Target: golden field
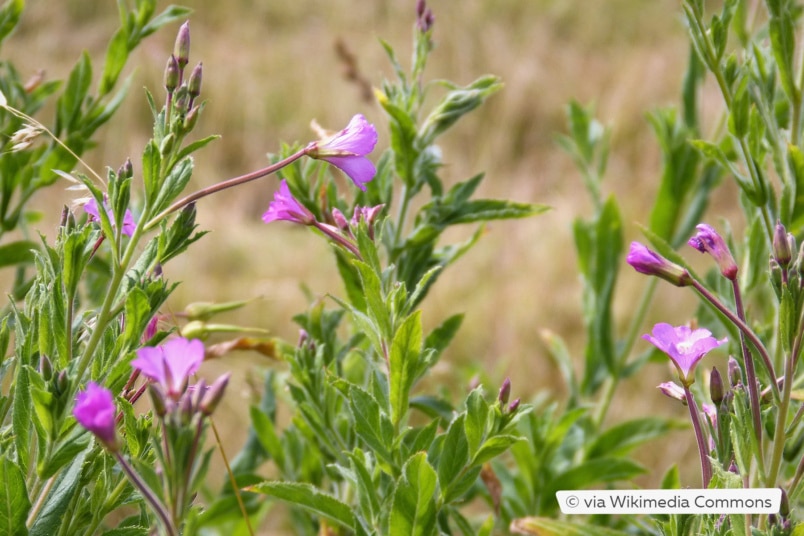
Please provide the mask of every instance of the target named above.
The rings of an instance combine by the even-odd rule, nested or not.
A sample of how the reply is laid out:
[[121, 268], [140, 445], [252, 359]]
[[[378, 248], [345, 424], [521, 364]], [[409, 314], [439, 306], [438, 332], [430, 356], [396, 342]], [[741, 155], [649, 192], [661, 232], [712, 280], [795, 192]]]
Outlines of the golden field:
[[[528, 220], [494, 223], [479, 245], [441, 278], [423, 312], [431, 326], [453, 312], [466, 312], [466, 321], [455, 343], [434, 372], [431, 386], [467, 384], [475, 373], [494, 391], [505, 376], [512, 376], [514, 396], [527, 397], [545, 388], [561, 398], [556, 372], [540, 339], [544, 329], [563, 336], [582, 364], [581, 285], [576, 270], [570, 223], [591, 207], [570, 158], [556, 146], [555, 135], [565, 130], [564, 106], [572, 99], [595, 105], [599, 119], [612, 127], [612, 151], [604, 190], [619, 196], [628, 239], [639, 237], [635, 223], [644, 222], [661, 171], [659, 154], [645, 114], [654, 108], [675, 105], [689, 50], [677, 0], [604, 0], [430, 0], [435, 17], [435, 48], [428, 70], [431, 79], [446, 78], [465, 85], [486, 72], [500, 75], [507, 86], [444, 137], [444, 178], [453, 183], [484, 169], [488, 174], [480, 195], [551, 205], [552, 211]], [[378, 39], [389, 41], [404, 61], [409, 56], [415, 4], [413, 0], [338, 1], [188, 0], [183, 4], [193, 8], [191, 63], [204, 62], [203, 96], [208, 104], [196, 130], [199, 135], [218, 133], [222, 138], [197, 155], [193, 189], [262, 167], [282, 142], [311, 140], [310, 119], [334, 130], [342, 127], [355, 112], [380, 121], [382, 111], [345, 78], [333, 45], [340, 40], [354, 53], [362, 73], [376, 86], [392, 73]], [[328, 246], [305, 230], [284, 224], [264, 225], [260, 219], [278, 183], [269, 177], [198, 203], [200, 227], [212, 232], [164, 269], [168, 279], [183, 282], [169, 302], [174, 313], [193, 301], [255, 300], [221, 320], [265, 329], [293, 341], [297, 334], [289, 318], [307, 305], [301, 281], [317, 296], [341, 291]], [[25, 76], [43, 68], [51, 78], [64, 78], [83, 48], [89, 50], [97, 66], [117, 22], [116, 3], [110, 0], [30, 1], [17, 33], [3, 46], [3, 58], [14, 60]], [[152, 125], [142, 87], [160, 97], [162, 72], [178, 26], [162, 30], [138, 48], [126, 72], [134, 73], [133, 87], [121, 111], [100, 133], [100, 145], [86, 156], [93, 168], [117, 167], [130, 155], [136, 164]], [[245, 433], [250, 393], [247, 380], [257, 367], [278, 365], [254, 354], [241, 354], [208, 365], [210, 374], [233, 368], [237, 371], [226, 403], [231, 413], [219, 424], [231, 453]], [[616, 394], [610, 420], [658, 412], [684, 418], [684, 412], [659, 394], [654, 385], [668, 378], [668, 368], [651, 364]], [[644, 482], [654, 482], [674, 460], [695, 459], [692, 432], [678, 432], [672, 450], [667, 442], [639, 455], [657, 471]], [[656, 320], [687, 322], [695, 304], [687, 293], [662, 286], [656, 298], [665, 310], [652, 310]], [[646, 279], [627, 268], [622, 274], [617, 312], [622, 327], [630, 320], [630, 305]], [[69, 194], [59, 183], [34, 201], [34, 207], [55, 217]], [[388, 141], [380, 127], [380, 147]]]

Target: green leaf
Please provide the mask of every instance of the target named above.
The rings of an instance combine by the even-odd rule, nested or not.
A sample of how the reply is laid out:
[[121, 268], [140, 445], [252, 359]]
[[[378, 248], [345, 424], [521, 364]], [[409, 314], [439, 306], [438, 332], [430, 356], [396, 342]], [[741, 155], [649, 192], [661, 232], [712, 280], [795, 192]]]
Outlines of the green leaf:
[[437, 469], [443, 503], [449, 503], [458, 495], [453, 488], [455, 481], [469, 461], [469, 446], [464, 427], [465, 415], [461, 414], [451, 422], [441, 447]]
[[129, 52], [127, 31], [121, 27], [115, 33], [110, 41], [106, 51], [105, 62], [98, 90], [99, 95], [106, 95], [112, 90], [118, 79], [121, 72], [125, 65]]
[[407, 412], [410, 393], [414, 382], [419, 359], [422, 341], [421, 311], [416, 311], [408, 316], [397, 331], [392, 342], [389, 355], [390, 369], [390, 392], [391, 414], [392, 421], [395, 427], [399, 425]]
[[352, 385], [349, 390], [349, 406], [354, 420], [355, 432], [372, 450], [376, 456], [393, 466], [394, 462], [390, 444], [394, 438], [394, 431], [392, 423], [382, 411], [378, 402], [372, 395], [356, 385]]
[[12, 425], [15, 432], [13, 436], [18, 458], [19, 464], [24, 473], [28, 471], [31, 432], [32, 428], [31, 424], [33, 419], [31, 389], [28, 375], [30, 370], [25, 366], [18, 366], [17, 373], [14, 385], [14, 398], [12, 418]]
[[332, 496], [324, 493], [310, 484], [293, 482], [267, 481], [247, 487], [246, 491], [272, 496], [308, 510], [316, 515], [326, 518], [348, 529], [355, 530], [356, 520], [351, 507]]
[[[146, 202], [150, 205], [155, 203], [160, 189], [160, 182], [161, 155], [158, 147], [155, 141], [151, 140], [145, 147], [142, 158], [142, 172]], [[151, 210], [156, 213], [156, 209]]]
[[192, 176], [193, 166], [193, 161], [192, 157], [186, 157], [173, 166], [161, 186], [154, 202], [154, 212], [158, 213], [167, 207], [177, 196], [181, 194]]
[[389, 524], [389, 534], [396, 536], [430, 536], [436, 533], [436, 507], [435, 496], [437, 484], [437, 476], [433, 468], [428, 464], [425, 453], [421, 452], [414, 455], [405, 464], [394, 491]]
[[598, 525], [573, 523], [565, 521], [561, 521], [544, 517], [527, 517], [525, 518], [515, 519], [511, 524], [510, 530], [515, 534], [519, 534], [537, 536], [628, 536], [629, 533], [612, 529]]
[[598, 436], [589, 448], [587, 455], [588, 459], [606, 456], [623, 456], [639, 445], [657, 438], [682, 425], [673, 423], [665, 419], [648, 417], [624, 422], [613, 426]]
[[0, 9], [0, 44], [15, 29], [25, 6], [24, 0], [7, 0]]
[[498, 435], [488, 439], [483, 444], [472, 459], [472, 465], [480, 465], [496, 457], [504, 452], [517, 442], [524, 439], [522, 437], [509, 435]]
[[91, 61], [88, 52], [84, 51], [71, 72], [64, 92], [58, 101], [58, 117], [57, 126], [54, 133], [59, 136], [65, 128], [68, 133], [77, 129], [77, 122], [80, 117], [80, 113], [87, 96], [92, 77], [92, 70]]
[[363, 292], [367, 306], [367, 312], [376, 325], [380, 334], [383, 339], [388, 339], [391, 335], [391, 321], [390, 312], [383, 298], [380, 278], [375, 271], [367, 264], [356, 260], [352, 262], [359, 271]]
[[55, 483], [47, 497], [44, 505], [30, 528], [29, 536], [50, 536], [57, 533], [64, 522], [64, 515], [70, 502], [78, 491], [80, 483], [83, 464], [88, 451], [83, 449], [73, 460], [67, 469], [61, 472], [56, 478]]
[[34, 256], [33, 251], [38, 250], [39, 246], [36, 242], [25, 240], [20, 240], [0, 246], [0, 268], [8, 266], [14, 266], [20, 264], [32, 264]]
[[489, 406], [483, 396], [482, 388], [478, 387], [471, 392], [467, 398], [466, 403], [466, 417], [464, 423], [467, 442], [470, 456], [474, 457], [482, 442], [486, 433], [486, 424], [488, 420]]
[[19, 467], [4, 455], [0, 464], [0, 533], [11, 536], [23, 536], [28, 534], [26, 519], [31, 506], [26, 487], [24, 475]]
[[357, 486], [359, 502], [364, 517], [369, 520], [373, 520], [380, 515], [381, 511], [380, 500], [378, 496], [377, 485], [373, 481], [366, 464], [366, 455], [359, 449], [355, 449], [353, 453], [349, 453], [350, 465], [355, 475]]
[[632, 461], [618, 458], [605, 457], [586, 461], [574, 465], [569, 469], [552, 480], [542, 494], [543, 501], [555, 502], [555, 492], [560, 490], [583, 489], [596, 484], [620, 481], [625, 481], [645, 472], [644, 467]]
[[278, 436], [273, 422], [268, 415], [262, 412], [260, 408], [256, 406], [250, 406], [250, 413], [253, 429], [256, 436], [260, 443], [265, 449], [279, 468], [285, 468], [285, 460], [284, 451], [279, 436]]

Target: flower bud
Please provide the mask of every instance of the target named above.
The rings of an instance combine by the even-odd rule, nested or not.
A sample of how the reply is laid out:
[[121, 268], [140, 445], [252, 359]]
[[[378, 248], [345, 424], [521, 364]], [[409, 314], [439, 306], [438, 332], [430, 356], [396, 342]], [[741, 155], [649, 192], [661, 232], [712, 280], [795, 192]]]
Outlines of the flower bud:
[[502, 406], [508, 403], [511, 389], [511, 383], [509, 378], [506, 378], [502, 384], [501, 388], [500, 388], [498, 396], [498, 400]]
[[792, 252], [785, 227], [781, 223], [780, 221], [777, 221], [773, 237], [773, 257], [780, 266], [784, 269], [786, 269], [792, 259]]
[[68, 218], [70, 212], [69, 208], [65, 205], [64, 204], [62, 211], [60, 219], [59, 227], [63, 228], [67, 226]]
[[698, 232], [688, 241], [688, 245], [703, 253], [708, 253], [717, 261], [722, 275], [728, 279], [733, 281], [737, 278], [738, 267], [724, 239], [710, 226], [706, 224], [700, 224], [696, 226]]
[[165, 136], [162, 140], [160, 147], [160, 154], [164, 157], [170, 154], [172, 150], [175, 143], [175, 137], [172, 132]]
[[779, 515], [786, 519], [790, 514], [790, 507], [789, 500], [788, 496], [786, 492], [783, 488], [779, 488], [781, 489], [781, 499], [780, 504]]
[[167, 61], [164, 73], [164, 85], [167, 92], [171, 94], [175, 91], [179, 84], [179, 65], [174, 55], [170, 55]]
[[191, 98], [193, 99], [199, 96], [201, 92], [202, 74], [202, 63], [198, 63], [193, 70], [190, 75], [188, 83], [188, 92]]
[[201, 413], [207, 416], [212, 414], [223, 397], [226, 388], [232, 373], [227, 372], [216, 380], [209, 387], [206, 391], [199, 405]]
[[200, 112], [200, 106], [194, 105], [187, 114], [185, 118], [182, 127], [184, 132], [188, 132], [192, 131], [195, 127], [197, 123]]
[[189, 387], [188, 391], [192, 393], [192, 405], [195, 410], [199, 408], [202, 400], [205, 394], [209, 388], [206, 383], [205, 379], [201, 378], [195, 385]]
[[715, 405], [719, 405], [724, 398], [724, 387], [722, 378], [717, 368], [713, 366], [710, 376], [710, 382], [709, 387], [711, 400]]
[[660, 255], [650, 250], [645, 246], [638, 242], [632, 242], [626, 260], [636, 271], [648, 275], [653, 275], [661, 278], [677, 286], [687, 286], [692, 283], [692, 279], [687, 270], [681, 266], [671, 262]]
[[130, 158], [127, 158], [123, 165], [121, 165], [117, 172], [118, 179], [125, 179], [133, 177], [133, 166]]
[[520, 405], [520, 398], [516, 398], [508, 407], [508, 413], [515, 413]]
[[163, 417], [167, 412], [167, 398], [161, 386], [157, 383], [148, 383], [148, 391], [154, 412], [159, 418]]
[[664, 395], [668, 397], [682, 402], [682, 404], [687, 405], [686, 394], [683, 388], [674, 382], [668, 381], [669, 382], [664, 382], [657, 386], [657, 387]]
[[174, 46], [174, 55], [180, 70], [183, 70], [189, 61], [190, 47], [190, 36], [189, 21], [186, 21], [180, 28]]
[[51, 360], [44, 354], [40, 354], [39, 369], [42, 376], [45, 381], [49, 381], [53, 376], [53, 366]]
[[742, 374], [740, 366], [738, 362], [734, 357], [730, 356], [728, 360], [728, 375], [730, 384], [732, 388], [742, 384]]
[[344, 214], [337, 208], [332, 208], [332, 214], [333, 220], [338, 228], [342, 231], [346, 232], [349, 231], [349, 223]]
[[208, 334], [208, 330], [205, 322], [197, 320], [187, 323], [181, 330], [181, 336], [188, 339], [205, 339]]
[[69, 379], [66, 370], [61, 370], [56, 378], [56, 388], [59, 393], [63, 393], [68, 391], [69, 385]]

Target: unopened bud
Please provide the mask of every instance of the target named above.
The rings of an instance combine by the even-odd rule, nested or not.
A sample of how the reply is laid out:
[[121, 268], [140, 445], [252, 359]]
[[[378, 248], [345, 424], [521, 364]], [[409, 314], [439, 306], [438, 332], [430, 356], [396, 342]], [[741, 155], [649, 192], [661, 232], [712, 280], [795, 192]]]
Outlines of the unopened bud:
[[59, 227], [63, 228], [67, 226], [68, 221], [68, 217], [70, 213], [70, 212], [69, 208], [65, 205], [64, 204], [62, 211], [60, 219]]
[[216, 379], [209, 387], [202, 398], [199, 406], [202, 413], [207, 416], [211, 415], [214, 411], [223, 397], [224, 393], [229, 381], [231, 374], [228, 372]]
[[175, 91], [179, 84], [179, 65], [175, 56], [174, 55], [170, 55], [167, 61], [164, 73], [164, 85], [167, 92], [171, 94]]
[[710, 382], [709, 386], [710, 392], [710, 398], [715, 405], [719, 405], [724, 398], [724, 387], [722, 378], [717, 368], [713, 366], [710, 376]]
[[155, 414], [159, 417], [163, 417], [167, 412], [167, 399], [163, 390], [159, 384], [155, 383], [150, 383], [148, 386], [148, 391]]
[[332, 216], [335, 223], [338, 228], [343, 231], [349, 231], [349, 223], [344, 214], [337, 208], [332, 208]]
[[657, 253], [650, 250], [645, 246], [638, 242], [632, 242], [626, 261], [637, 271], [643, 274], [657, 276], [679, 287], [686, 286], [692, 284], [692, 279], [688, 271], [681, 266], [671, 262]]
[[160, 154], [164, 157], [170, 154], [172, 150], [175, 143], [175, 137], [172, 132], [165, 136], [162, 140], [160, 147]]
[[195, 98], [199, 96], [201, 92], [202, 76], [202, 63], [198, 63], [193, 70], [189, 78], [188, 85], [188, 92], [191, 98]]
[[783, 488], [780, 488], [781, 492], [781, 498], [779, 511], [779, 515], [785, 518], [789, 516], [790, 512], [790, 507], [789, 500], [788, 496], [786, 492]]
[[205, 394], [208, 389], [205, 379], [201, 378], [195, 385], [188, 388], [188, 391], [192, 392], [192, 405], [194, 409], [198, 409]]
[[728, 371], [729, 381], [732, 388], [742, 384], [742, 374], [740, 366], [738, 362], [734, 357], [730, 356], [728, 360]]
[[187, 90], [186, 86], [181, 86], [176, 92], [174, 100], [174, 107], [179, 113], [183, 114], [187, 114], [190, 108], [190, 97]]
[[184, 132], [188, 132], [192, 131], [195, 127], [197, 123], [200, 112], [200, 106], [194, 105], [187, 114], [182, 125]]
[[56, 388], [59, 393], [63, 393], [67, 391], [69, 387], [69, 379], [66, 370], [61, 370], [58, 374], [56, 378]]
[[657, 387], [664, 395], [668, 397], [682, 402], [682, 404], [687, 405], [686, 393], [683, 388], [674, 382], [668, 381], [669, 382], [664, 382], [657, 386]]
[[421, 18], [424, 14], [425, 12], [426, 4], [425, 0], [418, 0], [416, 6], [416, 12], [417, 18]]
[[510, 396], [511, 386], [510, 378], [506, 378], [503, 382], [498, 394], [498, 400], [502, 406], [507, 404]]
[[190, 49], [190, 36], [189, 21], [186, 21], [180, 28], [178, 32], [174, 47], [174, 55], [177, 61], [180, 70], [183, 70], [189, 61]]
[[121, 165], [117, 172], [118, 178], [123, 179], [131, 178], [133, 175], [133, 166], [130, 158], [127, 158], [123, 165]]
[[778, 221], [774, 230], [773, 243], [773, 257], [782, 268], [786, 269], [792, 259], [792, 252], [785, 227], [780, 223], [782, 222]]
[[515, 413], [520, 405], [520, 398], [516, 398], [508, 407], [508, 412], [511, 413]]
[[39, 371], [45, 381], [49, 381], [53, 375], [53, 366], [51, 360], [44, 354], [40, 354]]
[[191, 423], [195, 412], [193, 407], [192, 394], [187, 390], [186, 389], [178, 401], [178, 409], [177, 414], [179, 418], [179, 422], [183, 425], [187, 425]]

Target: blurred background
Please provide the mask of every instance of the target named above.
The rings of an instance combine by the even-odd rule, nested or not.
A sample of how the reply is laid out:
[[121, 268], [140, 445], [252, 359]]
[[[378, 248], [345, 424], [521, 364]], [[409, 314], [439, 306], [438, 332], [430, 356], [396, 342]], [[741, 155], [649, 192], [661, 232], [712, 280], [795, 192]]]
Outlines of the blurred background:
[[[433, 53], [428, 68], [429, 79], [446, 78], [465, 85], [486, 72], [501, 76], [506, 88], [444, 136], [444, 180], [452, 184], [485, 170], [488, 175], [479, 195], [551, 205], [552, 211], [531, 219], [493, 224], [479, 245], [441, 277], [424, 309], [424, 322], [433, 327], [451, 313], [466, 312], [465, 326], [431, 378], [434, 385], [465, 386], [476, 373], [490, 392], [511, 375], [515, 398], [546, 390], [560, 400], [564, 393], [541, 339], [545, 330], [562, 336], [582, 364], [581, 284], [577, 274], [571, 229], [572, 219], [584, 216], [591, 205], [569, 157], [555, 143], [556, 134], [566, 131], [565, 108], [570, 99], [595, 106], [600, 121], [612, 127], [612, 149], [604, 191], [619, 196], [628, 240], [639, 237], [637, 224], [645, 221], [662, 167], [647, 112], [676, 104], [689, 48], [677, 0], [428, 0], [435, 16]], [[308, 125], [312, 118], [331, 130], [342, 129], [355, 112], [377, 121], [382, 110], [346, 77], [335, 46], [340, 43], [353, 54], [362, 75], [375, 87], [393, 73], [378, 39], [388, 40], [404, 63], [409, 59], [415, 0], [286, 0], [185, 0], [191, 9], [191, 63], [204, 62], [202, 97], [208, 104], [196, 130], [198, 136], [217, 133], [223, 137], [197, 155], [192, 190], [265, 166], [266, 154], [277, 151], [282, 141], [307, 142], [315, 137]], [[164, 268], [167, 279], [183, 282], [169, 302], [171, 312], [181, 311], [189, 302], [254, 299], [248, 306], [220, 320], [268, 329], [273, 334], [295, 342], [298, 331], [289, 318], [307, 306], [301, 282], [315, 295], [342, 292], [327, 244], [304, 229], [281, 223], [266, 226], [260, 219], [279, 183], [269, 177], [198, 202], [199, 226], [212, 232]], [[98, 66], [117, 21], [116, 3], [110, 0], [30, 0], [17, 33], [5, 44], [2, 53], [21, 67], [23, 78], [43, 68], [49, 78], [65, 78], [82, 50], [87, 49]], [[86, 158], [95, 169], [116, 168], [130, 155], [136, 168], [153, 123], [142, 88], [163, 99], [162, 74], [178, 24], [147, 39], [126, 68], [135, 78], [121, 111], [99, 134], [101, 142]], [[218, 421], [230, 455], [239, 447], [248, 424], [247, 406], [253, 394], [249, 385], [262, 367], [280, 366], [257, 354], [241, 353], [204, 366], [209, 377], [234, 368], [236, 376], [226, 400], [230, 415]], [[654, 386], [670, 378], [668, 367], [652, 363], [618, 391], [609, 420], [660, 413], [685, 418], [684, 408], [661, 396]], [[643, 484], [655, 484], [671, 463], [687, 459], [693, 464], [681, 474], [694, 479], [696, 459], [692, 432], [676, 432], [668, 441], [637, 453], [655, 472]], [[652, 314], [665, 322], [687, 322], [696, 302], [690, 294], [662, 284]], [[630, 320], [632, 299], [647, 281], [628, 268], [622, 272], [617, 314], [622, 327]], [[33, 203], [54, 221], [71, 194], [58, 183]], [[387, 142], [387, 133], [381, 130], [377, 156]], [[725, 356], [719, 355], [706, 365], [725, 365]], [[52, 237], [53, 224], [41, 230]]]

